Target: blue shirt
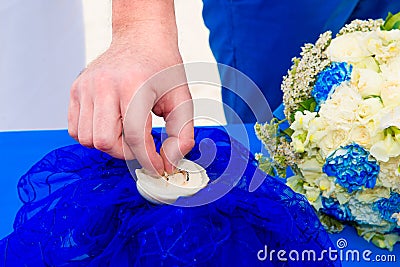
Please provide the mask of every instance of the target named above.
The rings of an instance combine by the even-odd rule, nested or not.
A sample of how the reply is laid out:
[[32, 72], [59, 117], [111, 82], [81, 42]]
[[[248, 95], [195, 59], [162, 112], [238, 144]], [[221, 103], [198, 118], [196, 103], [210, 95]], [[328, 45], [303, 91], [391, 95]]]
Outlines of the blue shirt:
[[[305, 43], [314, 43], [320, 34], [328, 30], [336, 32], [347, 23], [354, 19], [385, 18], [390, 10], [393, 14], [400, 10], [400, 1], [378, 0], [305, 0], [298, 1], [246, 0], [203, 0], [204, 5], [203, 12], [204, 21], [210, 32], [209, 43], [217, 62], [234, 67], [248, 76], [255, 82], [266, 98], [272, 111], [282, 103], [282, 93], [280, 89], [282, 78], [290, 67], [292, 58], [299, 55], [301, 46]], [[249, 123], [266, 119], [262, 116], [255, 116], [248, 106], [261, 113], [269, 108], [259, 105], [260, 101], [244, 82], [235, 81], [236, 85], [230, 89], [222, 88], [222, 97], [225, 104], [236, 112], [243, 122]], [[228, 108], [224, 108], [228, 123], [240, 123]], [[226, 76], [222, 71], [220, 74], [222, 83], [232, 84], [232, 75]]]

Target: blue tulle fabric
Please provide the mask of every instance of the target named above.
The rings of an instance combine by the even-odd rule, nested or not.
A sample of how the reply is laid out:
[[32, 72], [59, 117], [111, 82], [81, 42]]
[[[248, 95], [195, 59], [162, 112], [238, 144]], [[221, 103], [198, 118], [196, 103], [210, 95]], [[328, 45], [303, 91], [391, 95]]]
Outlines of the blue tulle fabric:
[[[187, 208], [170, 205], [153, 205], [140, 196], [125, 161], [113, 158], [97, 150], [74, 145], [52, 151], [30, 169], [20, 180], [18, 186], [19, 195], [24, 204], [16, 216], [13, 233], [0, 241], [0, 266], [160, 266], [339, 266], [339, 262], [331, 262], [327, 259], [315, 262], [309, 261], [280, 262], [276, 258], [259, 261], [256, 253], [267, 245], [269, 250], [315, 250], [317, 254], [333, 245], [306, 199], [275, 179], [268, 176], [255, 192], [248, 192], [249, 181], [258, 170], [253, 156], [238, 142], [230, 138], [224, 131], [214, 128], [195, 129], [196, 143], [205, 138], [212, 139], [216, 146], [215, 160], [206, 168], [211, 180], [215, 179], [223, 174], [229, 160], [245, 163], [246, 169], [236, 186], [223, 197], [209, 204], [196, 207]], [[201, 149], [197, 145], [187, 157], [194, 160], [199, 158]], [[160, 132], [153, 132], [158, 148], [161, 142]]]

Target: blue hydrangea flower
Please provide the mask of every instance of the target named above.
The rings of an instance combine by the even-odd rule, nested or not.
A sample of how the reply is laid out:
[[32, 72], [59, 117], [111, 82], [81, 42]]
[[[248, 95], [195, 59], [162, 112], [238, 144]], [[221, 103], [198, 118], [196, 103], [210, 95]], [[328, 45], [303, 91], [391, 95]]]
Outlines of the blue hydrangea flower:
[[311, 93], [315, 100], [317, 104], [316, 110], [318, 111], [321, 104], [325, 102], [333, 93], [336, 87], [342, 83], [351, 79], [352, 65], [344, 62], [332, 62], [331, 64], [317, 75], [317, 79], [313, 89]]
[[338, 149], [327, 158], [323, 167], [323, 171], [329, 176], [336, 177], [336, 182], [343, 187], [350, 193], [356, 190], [360, 190], [363, 187], [368, 188], [372, 188], [375, 186], [377, 177], [380, 170], [380, 168], [376, 160], [372, 158], [367, 150], [357, 144], [353, 143]]
[[377, 200], [374, 204], [374, 210], [378, 210], [382, 217], [382, 218], [388, 221], [392, 222], [396, 222], [396, 219], [392, 218], [393, 213], [398, 213], [400, 210], [400, 194], [394, 192], [393, 191], [388, 199], [384, 198]]
[[354, 219], [348, 206], [349, 205], [340, 205], [340, 203], [336, 200], [332, 198], [328, 198], [322, 197], [322, 206], [321, 211], [326, 214], [335, 218], [338, 220], [343, 222], [347, 221], [351, 221]]

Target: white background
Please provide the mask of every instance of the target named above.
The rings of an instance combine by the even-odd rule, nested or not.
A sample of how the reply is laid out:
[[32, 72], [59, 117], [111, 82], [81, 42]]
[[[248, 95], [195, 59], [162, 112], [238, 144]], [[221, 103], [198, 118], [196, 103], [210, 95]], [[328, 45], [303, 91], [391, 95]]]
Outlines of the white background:
[[[67, 127], [67, 112], [69, 97], [69, 88], [75, 78], [84, 67], [108, 47], [111, 37], [111, 0], [9, 0], [0, 2], [0, 131], [36, 129], [60, 129]], [[202, 0], [175, 0], [180, 49], [184, 62], [215, 62], [208, 44], [208, 31], [205, 27], [201, 16]], [[193, 98], [209, 98], [221, 101], [219, 88], [202, 85], [195, 85], [190, 87]], [[196, 125], [205, 125], [225, 123], [222, 110], [222, 104], [213, 110], [213, 120], [195, 120]], [[155, 125], [163, 125], [162, 120], [154, 120]]]

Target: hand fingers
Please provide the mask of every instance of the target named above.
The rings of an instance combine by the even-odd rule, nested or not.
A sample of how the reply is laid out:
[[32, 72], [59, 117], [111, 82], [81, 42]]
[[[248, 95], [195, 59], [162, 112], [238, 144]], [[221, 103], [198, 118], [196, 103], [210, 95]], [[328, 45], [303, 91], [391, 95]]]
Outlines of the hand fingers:
[[[120, 108], [118, 98], [112, 95], [108, 94], [98, 94], [95, 99], [94, 103], [93, 122], [93, 143], [94, 147], [102, 151], [107, 153], [116, 158], [125, 159], [122, 144], [122, 121], [120, 112]], [[129, 153], [129, 159], [133, 159], [133, 155]]]
[[172, 173], [175, 169], [179, 161], [193, 148], [194, 144], [193, 108], [192, 100], [187, 86], [183, 86], [169, 92], [165, 100], [161, 99], [160, 101], [167, 101], [173, 103], [167, 104], [165, 103], [166, 106], [172, 105], [173, 109], [166, 108], [167, 113], [164, 114], [166, 125], [166, 129], [168, 137], [164, 142], [162, 146], [161, 153], [163, 160], [165, 170], [169, 173]]
[[94, 147], [111, 155], [117, 158], [130, 160], [135, 158], [133, 154], [128, 150], [124, 153], [123, 148], [122, 127], [122, 123], [119, 97], [113, 96], [106, 92], [116, 92], [111, 90], [97, 90], [98, 94], [92, 95], [90, 91], [94, 90], [94, 86], [100, 86], [107, 87], [104, 82], [100, 85], [96, 85], [96, 81], [92, 80], [84, 80], [80, 79], [74, 83], [71, 89], [70, 100], [68, 114], [68, 129], [69, 133], [72, 137], [83, 145], [89, 147]]
[[71, 136], [80, 143], [84, 146], [93, 147], [93, 105], [92, 98], [88, 96], [81, 93], [82, 87], [82, 82], [76, 81], [71, 88], [70, 99], [68, 114], [68, 131]]
[[74, 86], [72, 86], [70, 95], [70, 99], [68, 111], [68, 132], [71, 137], [78, 141], [78, 128], [80, 109], [78, 93]]
[[141, 89], [135, 94], [130, 103], [126, 113], [123, 125], [124, 137], [124, 142], [128, 145], [129, 149], [135, 156], [141, 165], [142, 167], [155, 174], [163, 175], [164, 171], [163, 162], [161, 156], [157, 153], [152, 135], [151, 134], [152, 125], [150, 112], [153, 105], [153, 100], [155, 97], [150, 90]]
[[80, 103], [80, 110], [78, 122], [78, 141], [84, 146], [91, 148], [93, 148], [93, 103], [91, 98], [87, 96], [83, 95], [81, 98]]

